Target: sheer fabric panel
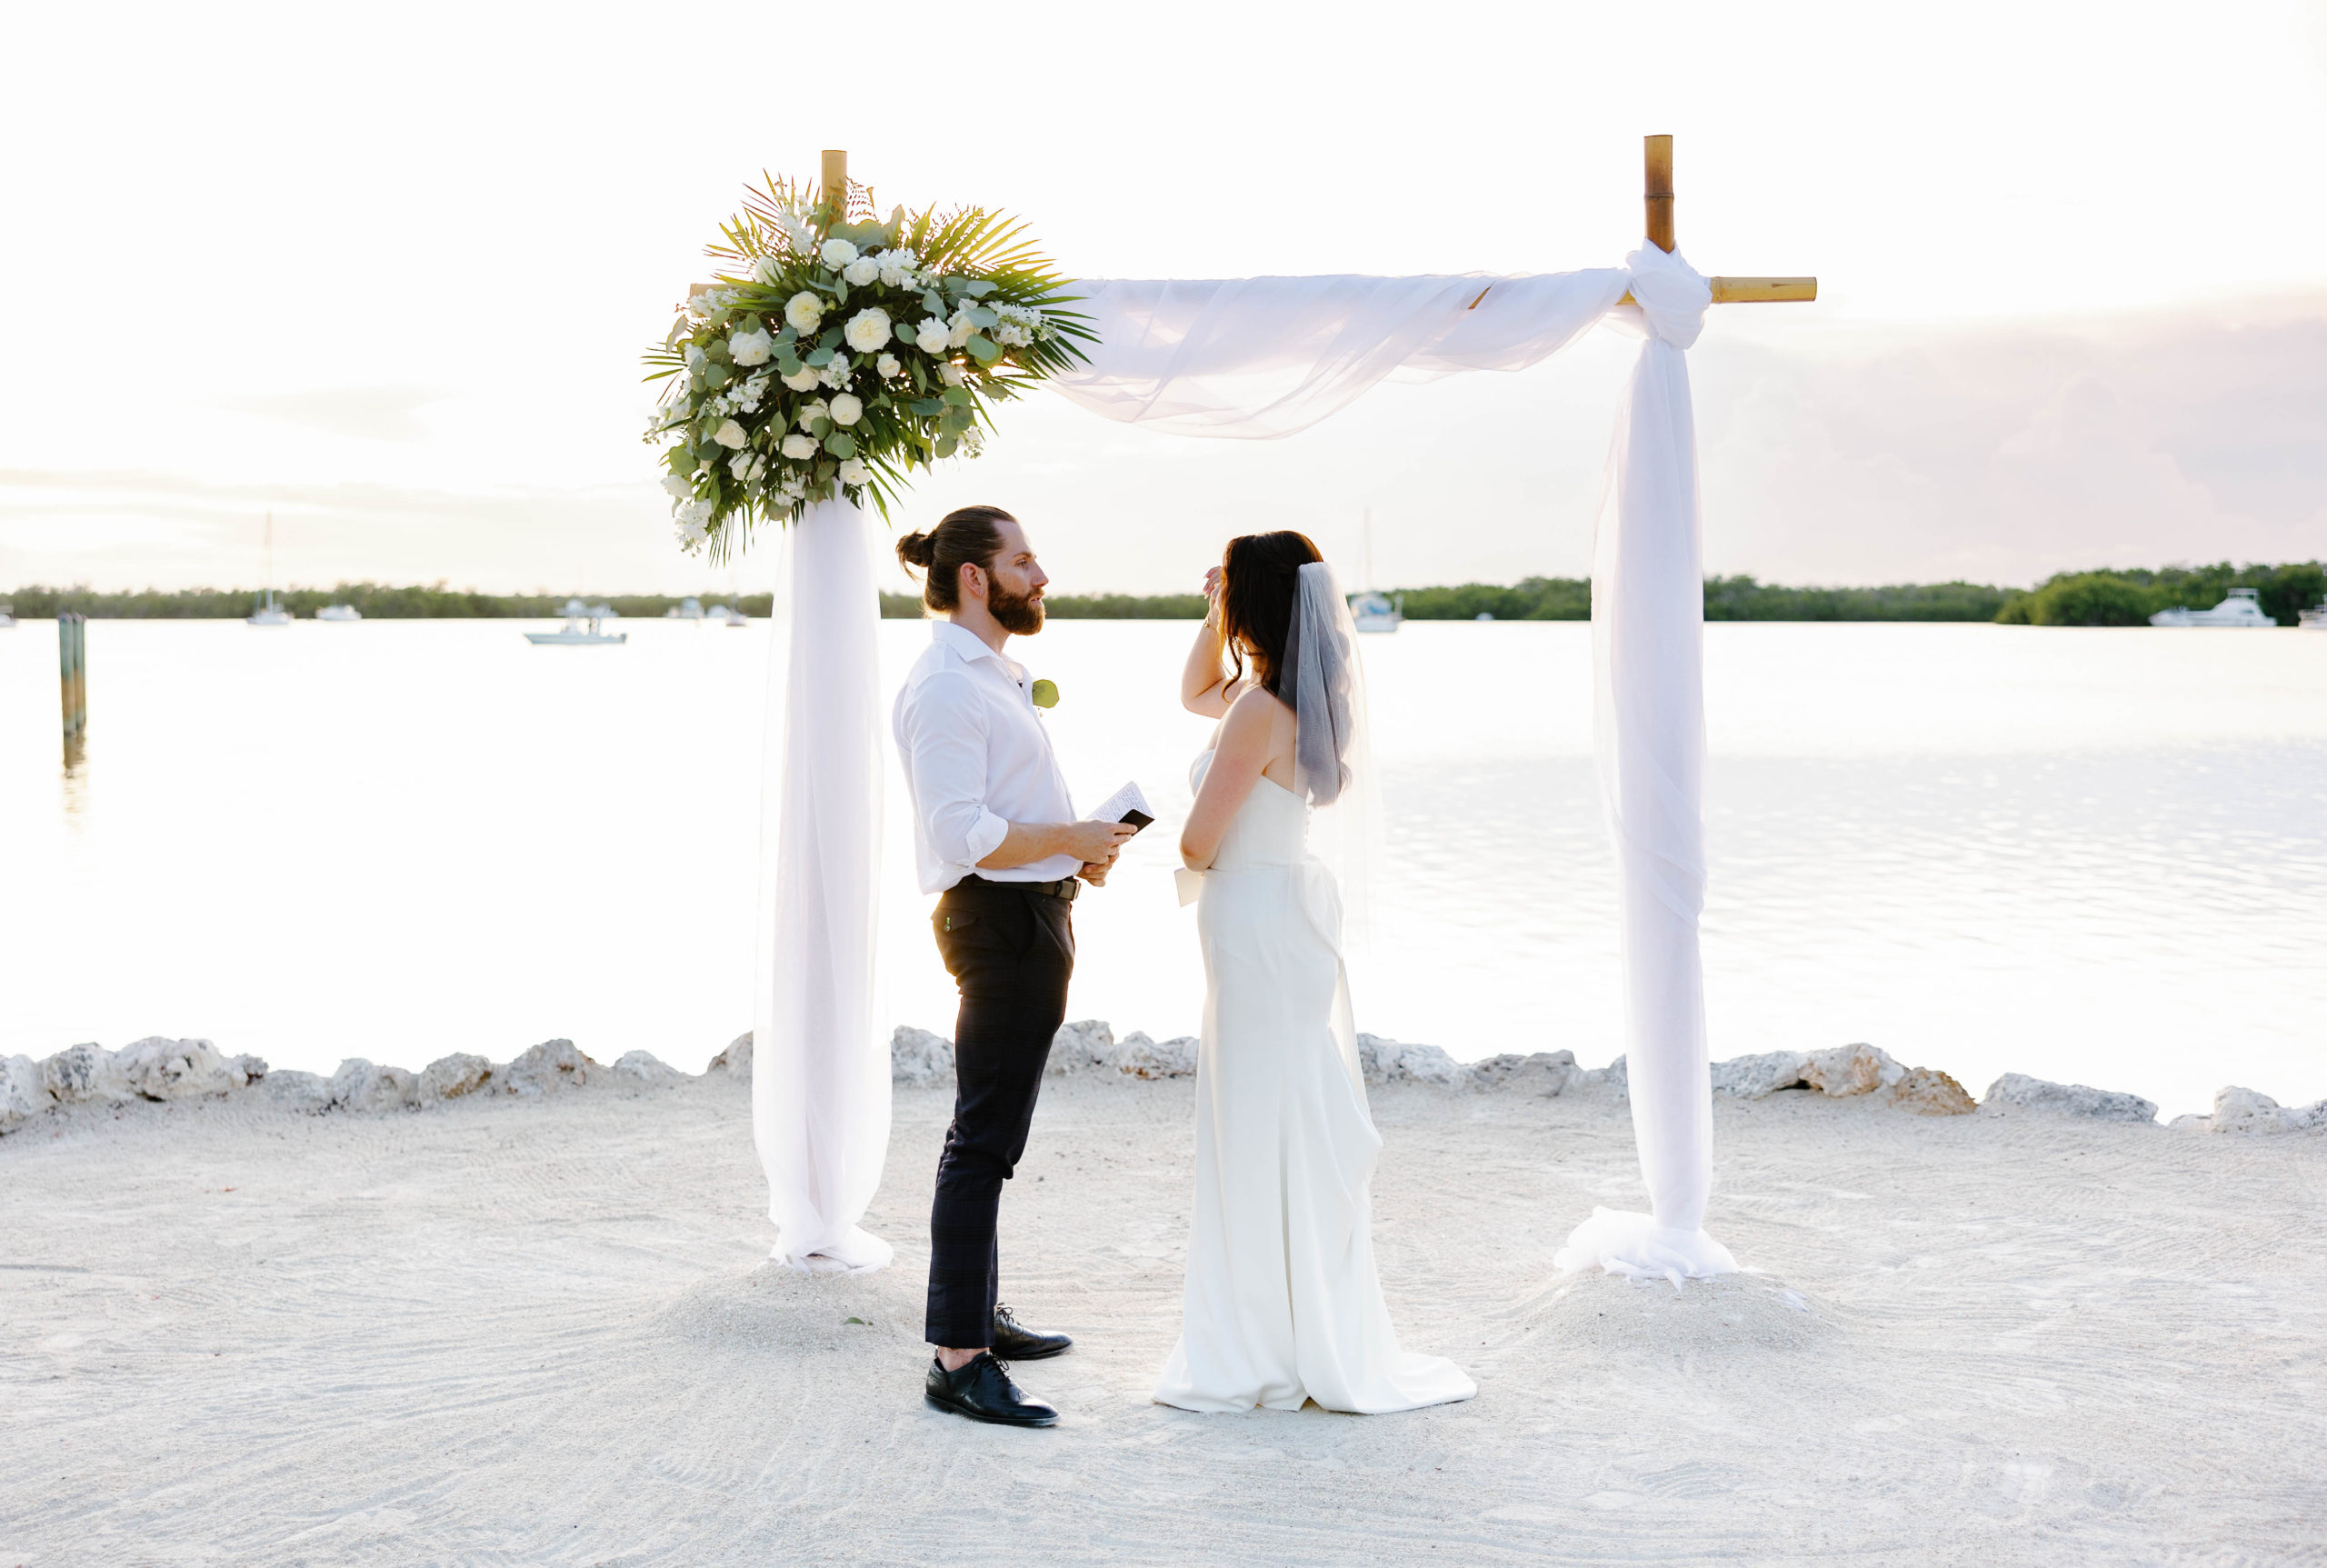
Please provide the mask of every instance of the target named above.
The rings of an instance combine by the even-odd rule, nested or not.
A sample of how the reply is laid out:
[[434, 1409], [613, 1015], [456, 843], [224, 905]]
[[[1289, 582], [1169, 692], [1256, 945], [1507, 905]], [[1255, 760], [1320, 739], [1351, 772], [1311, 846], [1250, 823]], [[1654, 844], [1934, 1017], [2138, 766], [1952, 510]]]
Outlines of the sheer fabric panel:
[[752, 1095], [755, 1145], [770, 1186], [769, 1213], [779, 1235], [772, 1256], [801, 1267], [871, 1269], [890, 1262], [892, 1247], [858, 1225], [881, 1180], [890, 1128], [890, 1064], [872, 1016], [883, 787], [877, 598], [868, 515], [844, 502], [824, 502], [784, 533], [772, 644], [763, 808], [758, 973], [755, 981]]

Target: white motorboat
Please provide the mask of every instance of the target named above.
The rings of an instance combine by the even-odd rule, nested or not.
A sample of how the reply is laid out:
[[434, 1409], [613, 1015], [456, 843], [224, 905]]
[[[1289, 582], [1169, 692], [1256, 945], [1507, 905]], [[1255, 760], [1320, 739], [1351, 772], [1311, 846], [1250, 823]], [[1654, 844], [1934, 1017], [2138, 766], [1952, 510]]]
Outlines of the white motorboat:
[[360, 622], [363, 618], [360, 611], [349, 604], [330, 604], [318, 609], [313, 617], [319, 622], [345, 623]]
[[528, 632], [524, 634], [529, 643], [540, 645], [593, 645], [626, 644], [627, 633], [608, 633], [603, 630], [604, 622], [617, 618], [615, 611], [604, 604], [584, 605], [580, 599], [569, 599], [564, 608], [564, 624], [558, 632]]
[[246, 620], [246, 624], [256, 627], [273, 627], [291, 624], [294, 619], [290, 612], [282, 606], [274, 590], [269, 589]]
[[2210, 610], [2194, 611], [2180, 605], [2152, 614], [2149, 623], [2155, 627], [2276, 628], [2277, 622], [2262, 609], [2259, 603], [2259, 590], [2250, 587], [2233, 587], [2228, 591], [2228, 597]]
[[1393, 597], [1373, 591], [1366, 591], [1352, 596], [1350, 605], [1355, 630], [1361, 634], [1393, 634], [1403, 624], [1403, 595]]
[[2299, 611], [2298, 624], [2301, 629], [2322, 631], [2327, 631], [2327, 597], [2323, 597], [2320, 605]]
[[704, 607], [697, 598], [690, 596], [683, 599], [679, 604], [666, 609], [664, 617], [669, 619], [700, 622], [705, 618]]
[[13, 614], [13, 604], [0, 605], [0, 629], [12, 629], [17, 624], [16, 620]]
[[731, 628], [744, 627], [747, 623], [747, 618], [733, 605], [714, 604], [703, 611], [704, 618], [712, 623], [724, 624]]

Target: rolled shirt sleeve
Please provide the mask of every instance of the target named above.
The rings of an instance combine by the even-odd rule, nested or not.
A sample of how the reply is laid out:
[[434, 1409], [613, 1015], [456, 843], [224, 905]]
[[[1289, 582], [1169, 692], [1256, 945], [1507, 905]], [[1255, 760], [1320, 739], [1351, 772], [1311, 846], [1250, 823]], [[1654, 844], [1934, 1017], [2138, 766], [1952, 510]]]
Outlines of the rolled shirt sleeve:
[[930, 848], [940, 861], [965, 874], [1002, 844], [1010, 824], [986, 806], [987, 744], [977, 703], [970, 699], [964, 674], [946, 670], [929, 676], [910, 694], [902, 712], [901, 735], [914, 798]]

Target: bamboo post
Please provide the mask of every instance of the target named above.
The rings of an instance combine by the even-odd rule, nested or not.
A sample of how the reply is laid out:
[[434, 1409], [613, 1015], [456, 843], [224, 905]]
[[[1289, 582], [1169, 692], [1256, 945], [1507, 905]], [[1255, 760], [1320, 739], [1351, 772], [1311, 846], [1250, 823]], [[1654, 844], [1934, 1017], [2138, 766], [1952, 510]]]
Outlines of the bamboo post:
[[845, 222], [848, 192], [847, 154], [844, 149], [824, 149], [822, 153], [820, 201], [831, 208], [834, 223]]
[[1646, 238], [1663, 251], [1671, 254], [1676, 247], [1673, 176], [1673, 137], [1669, 135], [1653, 135], [1644, 137], [1644, 197]]

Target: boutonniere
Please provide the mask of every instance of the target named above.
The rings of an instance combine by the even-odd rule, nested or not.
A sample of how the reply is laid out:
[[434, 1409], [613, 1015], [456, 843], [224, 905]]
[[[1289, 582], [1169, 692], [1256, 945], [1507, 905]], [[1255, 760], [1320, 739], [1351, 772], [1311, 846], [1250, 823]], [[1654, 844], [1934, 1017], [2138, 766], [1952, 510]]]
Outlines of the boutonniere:
[[1030, 701], [1037, 707], [1047, 709], [1054, 707], [1059, 701], [1059, 690], [1054, 682], [1045, 678], [1034, 680], [1030, 690]]

